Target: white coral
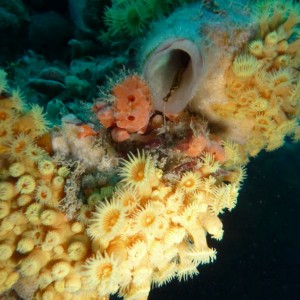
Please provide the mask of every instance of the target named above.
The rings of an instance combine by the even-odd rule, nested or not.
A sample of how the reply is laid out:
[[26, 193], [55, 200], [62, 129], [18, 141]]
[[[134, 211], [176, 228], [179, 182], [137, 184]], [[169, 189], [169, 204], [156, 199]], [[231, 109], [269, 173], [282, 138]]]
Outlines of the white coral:
[[64, 123], [60, 131], [53, 133], [52, 140], [52, 145], [53, 149], [56, 154], [61, 155], [65, 157], [72, 157], [73, 160], [79, 160], [83, 165], [86, 170], [90, 170], [97, 169], [101, 171], [106, 170], [116, 165], [113, 158], [108, 157], [103, 146], [97, 145], [97, 137], [93, 136], [88, 136], [81, 138], [78, 137], [81, 127], [73, 124]]

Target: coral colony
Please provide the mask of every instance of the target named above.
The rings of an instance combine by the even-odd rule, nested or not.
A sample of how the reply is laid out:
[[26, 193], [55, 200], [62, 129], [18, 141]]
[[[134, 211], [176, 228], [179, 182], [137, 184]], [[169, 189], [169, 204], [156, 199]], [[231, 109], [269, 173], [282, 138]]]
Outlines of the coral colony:
[[[201, 4], [188, 4], [177, 9], [172, 15], [153, 24], [137, 59], [140, 69], [135, 72], [122, 71], [118, 79], [111, 80], [92, 108], [94, 118], [87, 124], [78, 124], [67, 115], [61, 126], [52, 128], [40, 106], [26, 104], [19, 91], [9, 89], [4, 70], [0, 74], [0, 164], [1, 168], [0, 197], [0, 290], [2, 294], [12, 289], [23, 299], [108, 299], [113, 293], [128, 300], [147, 299], [150, 289], [167, 284], [172, 280], [186, 280], [198, 274], [198, 268], [216, 259], [217, 251], [209, 246], [207, 236], [220, 241], [223, 235], [222, 223], [219, 217], [226, 209], [230, 211], [235, 207], [239, 191], [246, 174], [245, 166], [249, 159], [264, 149], [271, 151], [283, 145], [286, 136], [299, 141], [300, 129], [297, 119], [300, 113], [300, 88], [299, 73], [300, 57], [299, 38], [300, 6], [291, 1], [265, 0], [243, 7], [213, 6], [211, 1], [205, 1]], [[105, 12], [107, 23], [111, 31], [119, 31], [116, 24], [117, 4]], [[146, 15], [145, 20], [134, 27], [128, 23], [126, 29], [131, 34], [138, 33], [148, 20]]]

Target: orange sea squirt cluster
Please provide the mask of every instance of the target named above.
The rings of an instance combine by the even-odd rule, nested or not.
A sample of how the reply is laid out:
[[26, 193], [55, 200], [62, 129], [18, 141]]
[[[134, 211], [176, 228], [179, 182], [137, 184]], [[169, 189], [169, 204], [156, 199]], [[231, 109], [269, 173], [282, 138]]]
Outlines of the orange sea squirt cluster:
[[191, 157], [196, 157], [201, 155], [202, 153], [207, 152], [212, 154], [215, 160], [216, 160], [222, 163], [225, 161], [225, 153], [224, 149], [221, 145], [221, 140], [218, 140], [215, 136], [211, 135], [210, 138], [206, 137], [203, 135], [196, 136], [192, 135], [180, 141], [180, 143], [176, 145], [175, 149], [180, 151], [184, 153], [186, 156]]
[[[146, 83], [136, 75], [133, 75], [128, 77], [123, 81], [112, 89], [112, 94], [116, 99], [112, 108], [105, 106], [101, 107], [97, 112], [97, 116], [101, 123], [107, 128], [112, 127], [123, 130], [114, 130], [114, 132], [122, 131], [122, 139], [119, 140], [119, 134], [113, 134], [112, 136], [114, 140], [118, 142], [122, 141], [126, 135], [129, 139], [131, 133], [144, 133], [147, 128], [151, 114], [152, 109], [150, 91]], [[126, 130], [128, 135], [124, 134]]]

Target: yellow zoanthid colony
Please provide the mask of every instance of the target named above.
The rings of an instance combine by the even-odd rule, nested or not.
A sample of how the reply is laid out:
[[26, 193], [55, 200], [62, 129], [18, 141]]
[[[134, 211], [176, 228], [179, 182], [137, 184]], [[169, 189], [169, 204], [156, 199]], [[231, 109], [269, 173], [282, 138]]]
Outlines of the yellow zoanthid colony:
[[248, 43], [246, 48], [234, 58], [232, 65], [225, 75], [226, 81], [225, 92], [229, 101], [224, 104], [214, 104], [213, 109], [225, 119], [241, 120], [242, 126], [246, 128], [248, 134], [245, 146], [245, 151], [254, 157], [262, 148], [271, 151], [282, 146], [286, 135], [294, 135], [295, 141], [299, 140], [299, 128], [297, 121], [300, 111], [299, 103], [300, 87], [299, 67], [300, 49], [299, 27], [300, 15], [295, 3], [291, 2], [284, 3], [280, 1], [263, 1], [255, 5], [254, 21], [259, 23], [259, 29], [255, 38]]
[[194, 172], [188, 171], [182, 174], [176, 184], [170, 185], [164, 180], [163, 171], [156, 167], [150, 155], [138, 151], [136, 155], [129, 155], [128, 160], [122, 160], [119, 173], [122, 178], [110, 200], [100, 201], [95, 193], [90, 195], [87, 203], [79, 207], [78, 216], [70, 220], [60, 207], [65, 194], [65, 186], [71, 175], [67, 166], [57, 164], [51, 156], [52, 152], [48, 140], [47, 125], [40, 108], [36, 107], [26, 110], [24, 102], [13, 93], [2, 90], [1, 109], [1, 153], [0, 216], [1, 220], [0, 271], [1, 292], [7, 291], [13, 287], [23, 299], [104, 299], [117, 292], [126, 299], [141, 299], [147, 297], [151, 285], [160, 286], [175, 278], [186, 279], [198, 273], [197, 265], [215, 260], [216, 250], [208, 247], [206, 239], [207, 233], [219, 241], [223, 236], [222, 224], [218, 216], [225, 208], [231, 209], [235, 206], [239, 188], [245, 174], [241, 162], [239, 150], [234, 144], [224, 143], [225, 151], [228, 157], [227, 166], [215, 160], [211, 153], [203, 153]]
[[69, 172], [65, 166], [56, 166], [51, 157], [51, 147], [50, 136], [47, 132], [47, 123], [44, 118], [42, 108], [36, 105], [27, 110], [24, 103], [17, 92], [10, 93], [6, 88], [4, 77], [2, 80], [0, 115], [1, 156], [0, 165], [1, 171], [0, 194], [0, 213], [1, 223], [0, 230], [1, 242], [0, 246], [1, 260], [0, 281], [1, 293], [10, 289], [14, 286], [20, 296], [26, 299], [53, 299], [54, 295], [65, 291], [73, 293], [81, 288], [78, 262], [86, 257], [90, 243], [84, 232], [84, 224], [74, 221], [69, 221], [59, 208], [60, 202], [64, 195], [65, 182]]
[[[0, 72], [0, 293], [7, 296], [12, 290], [23, 299], [51, 300], [76, 299], [90, 300], [107, 299], [114, 293], [128, 300], [146, 299], [152, 287], [159, 287], [174, 279], [185, 280], [198, 274], [199, 265], [211, 262], [216, 259], [216, 250], [209, 246], [208, 237], [221, 241], [223, 234], [223, 226], [219, 217], [226, 209], [231, 210], [235, 207], [239, 190], [245, 177], [245, 166], [249, 156], [253, 156], [263, 149], [272, 150], [283, 144], [286, 135], [294, 134], [294, 140], [300, 139], [298, 126], [300, 85], [298, 68], [300, 56], [298, 48], [298, 25], [300, 16], [293, 13], [292, 4], [278, 5], [279, 1], [266, 1], [258, 7], [255, 16], [260, 24], [260, 31], [256, 39], [249, 42], [248, 47], [235, 56], [225, 76], [228, 102], [224, 104], [214, 104], [213, 110], [224, 119], [236, 118], [247, 121], [248, 136], [245, 143], [241, 145], [209, 133], [208, 126], [199, 116], [186, 111], [180, 121], [175, 116], [152, 112], [149, 93], [146, 84], [135, 75], [131, 78], [129, 86], [119, 82], [114, 89], [114, 96], [122, 95], [111, 108], [99, 102], [95, 107], [98, 119], [110, 125], [97, 132], [85, 125], [65, 124], [63, 129], [50, 129], [42, 109], [37, 105], [27, 106], [17, 91], [10, 91], [7, 85], [4, 72]], [[118, 143], [126, 133], [126, 153], [113, 149], [111, 135], [115, 129]], [[135, 114], [134, 97], [139, 97], [147, 103], [145, 116]], [[144, 134], [144, 126], [130, 131], [132, 124], [140, 118], [152, 129]], [[153, 147], [160, 142], [156, 137], [164, 134], [172, 149]], [[71, 139], [77, 139], [70, 148], [63, 158], [64, 145]], [[177, 132], [175, 145], [170, 137], [172, 132]], [[181, 132], [188, 132], [190, 136], [180, 136]], [[106, 171], [101, 171], [102, 164], [106, 166]], [[84, 168], [80, 156], [86, 163]], [[115, 155], [114, 160], [107, 159]]]
[[[207, 245], [206, 237], [207, 233], [217, 240], [221, 239], [223, 235], [222, 224], [217, 215], [226, 208], [231, 209], [235, 206], [239, 188], [244, 175], [244, 169], [237, 166], [235, 171], [228, 172], [232, 182], [226, 184], [222, 183], [223, 177], [215, 174], [222, 168], [218, 162], [214, 161], [211, 155], [204, 155], [198, 169], [193, 172], [185, 172], [177, 183], [172, 186], [165, 183], [160, 170], [155, 167], [150, 157], [142, 153], [138, 152], [137, 156], [130, 155], [128, 160], [122, 162], [121, 172], [122, 180], [110, 202], [103, 203], [97, 206], [87, 230], [89, 236], [97, 243], [99, 248], [104, 250], [88, 260], [83, 267], [83, 275], [90, 279], [90, 287], [99, 290], [104, 293], [117, 293], [127, 299], [141, 299], [146, 298], [150, 290], [151, 285], [160, 286], [175, 278], [180, 280], [189, 278], [198, 273], [197, 266], [201, 263], [207, 263], [215, 259], [216, 251]], [[114, 281], [110, 280], [110, 276], [114, 276]]]

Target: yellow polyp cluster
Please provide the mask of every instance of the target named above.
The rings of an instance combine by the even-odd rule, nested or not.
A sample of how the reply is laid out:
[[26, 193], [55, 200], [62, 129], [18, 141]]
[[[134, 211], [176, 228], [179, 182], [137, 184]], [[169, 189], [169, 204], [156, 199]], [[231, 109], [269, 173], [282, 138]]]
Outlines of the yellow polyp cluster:
[[[29, 299], [86, 299], [93, 299], [92, 294], [88, 291], [79, 296], [72, 295], [81, 288], [80, 266], [90, 253], [90, 241], [84, 232], [85, 225], [76, 221], [68, 221], [64, 214], [59, 210], [59, 204], [64, 195], [65, 180], [68, 176], [68, 169], [63, 166], [57, 166], [52, 160], [49, 154], [49, 143], [42, 138], [47, 127], [47, 123], [43, 121], [42, 109], [36, 106], [26, 112], [16, 93], [5, 92], [1, 97], [0, 106], [0, 129], [5, 130], [7, 134], [3, 140], [4, 134], [0, 136], [0, 166], [1, 170], [0, 195], [0, 293], [15, 288], [20, 296]], [[34, 282], [28, 286], [28, 279]]]
[[[36, 160], [41, 159], [47, 156], [47, 153], [40, 146], [49, 146], [44, 143], [38, 146], [39, 140], [44, 139], [46, 142], [45, 136], [47, 136], [47, 128], [43, 113], [42, 112], [42, 108], [35, 107], [30, 110], [25, 110], [23, 100], [14, 93], [5, 92], [9, 96], [1, 96], [0, 113], [0, 155], [6, 158], [12, 163], [19, 163], [10, 166], [10, 172], [24, 172], [26, 167], [32, 166], [32, 155], [36, 152]], [[38, 118], [36, 113], [32, 111], [38, 111]]]
[[[226, 208], [230, 210], [235, 206], [239, 188], [244, 176], [240, 174], [241, 168], [238, 164], [231, 163], [230, 170], [224, 169], [224, 165], [215, 161], [212, 156], [207, 155], [203, 157], [202, 162], [197, 170], [184, 173], [176, 185], [170, 185], [163, 180], [163, 176], [153, 185], [148, 181], [152, 190], [151, 194], [144, 194], [132, 180], [132, 172], [128, 170], [135, 170], [141, 161], [146, 162], [153, 170], [153, 175], [156, 171], [151, 157], [143, 152], [136, 155], [130, 154], [130, 160], [124, 162], [120, 172], [123, 176], [121, 183], [117, 188], [110, 201], [97, 206], [96, 212], [92, 214], [87, 231], [97, 247], [93, 248], [94, 256], [83, 264], [83, 273], [89, 280], [86, 285], [91, 289], [97, 289], [99, 296], [116, 293], [125, 298], [135, 299], [142, 295], [146, 298], [150, 290], [151, 285], [160, 286], [174, 278], [185, 280], [198, 273], [197, 268], [199, 264], [209, 263], [216, 258], [216, 250], [208, 247], [206, 238], [207, 234], [218, 240], [222, 239], [223, 233], [222, 224], [218, 216]], [[215, 172], [222, 169], [227, 175], [226, 180], [227, 184], [223, 183], [224, 178]]]
[[261, 149], [272, 150], [282, 146], [286, 135], [294, 136], [297, 141], [298, 124], [297, 119], [300, 113], [300, 96], [299, 74], [300, 58], [300, 39], [297, 25], [300, 21], [300, 7], [291, 2], [287, 4], [280, 0], [260, 2], [256, 3], [255, 19], [259, 20], [260, 28], [258, 35], [253, 41], [249, 42], [248, 47], [242, 54], [237, 54], [233, 61], [232, 66], [226, 73], [226, 94], [228, 99], [227, 103], [211, 105], [215, 112], [226, 120], [240, 120], [247, 131], [247, 139], [244, 143], [245, 151], [252, 156], [256, 155]]

